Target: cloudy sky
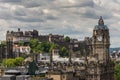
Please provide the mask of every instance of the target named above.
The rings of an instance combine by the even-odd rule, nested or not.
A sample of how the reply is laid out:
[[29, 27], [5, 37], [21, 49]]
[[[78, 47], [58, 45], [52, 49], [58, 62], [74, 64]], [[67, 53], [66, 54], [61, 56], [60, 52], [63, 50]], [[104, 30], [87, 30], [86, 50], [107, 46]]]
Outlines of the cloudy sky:
[[39, 34], [48, 34], [50, 33], [63, 35], [64, 34], [65, 36], [69, 36], [72, 38], [76, 38], [80, 40], [83, 40], [85, 36], [91, 37], [92, 35], [92, 31], [95, 25], [97, 25], [97, 24], [99, 17], [99, 16], [103, 16], [105, 24], [109, 27], [110, 31], [111, 39], [111, 47], [120, 47], [120, 33], [119, 35], [120, 29], [120, 0], [0, 0], [0, 38], [1, 40], [5, 40], [5, 35], [7, 30], [10, 30], [17, 31], [17, 28], [21, 28], [21, 30], [31, 30], [35, 29], [39, 31]]

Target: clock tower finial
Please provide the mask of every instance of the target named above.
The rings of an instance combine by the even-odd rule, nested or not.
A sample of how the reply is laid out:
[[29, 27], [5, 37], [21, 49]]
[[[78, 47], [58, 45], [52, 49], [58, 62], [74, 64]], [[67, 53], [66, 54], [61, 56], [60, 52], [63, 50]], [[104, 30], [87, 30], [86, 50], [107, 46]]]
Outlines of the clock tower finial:
[[100, 18], [98, 22], [98, 25], [104, 25], [104, 22], [101, 15]]

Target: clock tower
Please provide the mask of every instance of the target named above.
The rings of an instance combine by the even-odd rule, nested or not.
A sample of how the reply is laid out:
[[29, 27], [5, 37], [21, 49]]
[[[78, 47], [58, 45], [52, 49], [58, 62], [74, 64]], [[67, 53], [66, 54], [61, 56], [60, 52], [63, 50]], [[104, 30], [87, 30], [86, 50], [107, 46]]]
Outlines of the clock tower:
[[101, 16], [100, 19], [98, 21], [98, 25], [95, 26], [93, 30], [92, 43], [92, 54], [87, 57], [86, 74], [86, 80], [114, 80], [114, 61], [111, 60], [109, 54], [110, 41], [109, 30], [107, 26], [103, 24], [105, 23], [104, 22]]
[[96, 25], [93, 31], [92, 41], [93, 55], [97, 57], [98, 61], [103, 62], [101, 63], [105, 63], [109, 61], [110, 59], [109, 60], [110, 55], [109, 57], [109, 51], [110, 41], [109, 30], [107, 26], [103, 24], [105, 23], [104, 22], [102, 18], [101, 16], [98, 22], [98, 25]]

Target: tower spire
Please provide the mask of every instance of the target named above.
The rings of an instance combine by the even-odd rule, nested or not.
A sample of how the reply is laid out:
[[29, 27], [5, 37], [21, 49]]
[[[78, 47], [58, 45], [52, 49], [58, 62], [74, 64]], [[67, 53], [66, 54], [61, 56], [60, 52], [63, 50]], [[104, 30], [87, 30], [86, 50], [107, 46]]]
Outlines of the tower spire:
[[98, 22], [98, 25], [104, 25], [104, 22], [101, 15], [100, 18]]

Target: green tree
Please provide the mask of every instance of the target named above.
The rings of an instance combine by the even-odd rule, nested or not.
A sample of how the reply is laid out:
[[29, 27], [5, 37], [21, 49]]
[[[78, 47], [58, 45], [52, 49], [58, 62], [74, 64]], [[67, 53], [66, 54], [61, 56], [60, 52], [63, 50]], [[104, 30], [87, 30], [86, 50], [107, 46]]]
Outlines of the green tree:
[[33, 58], [37, 60], [37, 55], [40, 53], [47, 53], [52, 52], [50, 51], [54, 48], [58, 48], [60, 46], [54, 43], [51, 43], [43, 41], [44, 42], [40, 42], [36, 39], [32, 39], [30, 42], [30, 47], [32, 51], [33, 54], [30, 55], [35, 57]]
[[15, 67], [16, 66], [15, 63], [15, 59], [8, 59], [7, 62], [7, 67]]
[[5, 66], [3, 67], [7, 66], [7, 59], [3, 59], [2, 62], [2, 66]]
[[2, 66], [7, 67], [5, 66], [10, 67], [15, 67], [15, 59], [9, 58], [11, 59], [4, 59], [2, 62]]
[[62, 46], [60, 56], [63, 57], [68, 57], [69, 54], [67, 48], [63, 47]]
[[1, 46], [6, 46], [6, 41], [1, 41], [0, 47]]
[[28, 71], [29, 75], [35, 75], [35, 71], [38, 70], [38, 66], [37, 65], [34, 61], [34, 60], [31, 62], [29, 62], [29, 66]]
[[39, 43], [38, 39], [34, 39], [30, 40], [30, 43], [29, 44], [32, 51], [32, 52], [36, 52], [36, 47], [37, 47]]
[[54, 43], [50, 43], [50, 47], [49, 51], [50, 53], [53, 49], [57, 48], [58, 50], [59, 46], [59, 45]]
[[18, 66], [22, 66], [22, 64], [24, 60], [25, 59], [21, 57], [17, 57], [16, 59], [15, 57], [15, 65]]
[[32, 39], [30, 42], [30, 46], [32, 51], [33, 52], [37, 53], [36, 52], [38, 53], [43, 52], [47, 52], [47, 53], [51, 51], [51, 49], [56, 48], [54, 47], [58, 47], [60, 46], [54, 43], [44, 42], [46, 41], [40, 42], [36, 39]]
[[46, 53], [50, 52], [53, 48], [59, 48], [59, 45], [54, 43], [44, 42], [42, 42], [38, 44], [36, 48], [36, 51], [39, 52], [48, 52]]
[[29, 43], [31, 50], [32, 54], [30, 54], [35, 60], [36, 62], [37, 60], [38, 50], [39, 50], [37, 46], [39, 45], [39, 43], [38, 39], [31, 39]]
[[20, 46], [24, 46], [24, 42], [22, 41], [21, 41], [17, 44]]
[[40, 53], [44, 51], [41, 50], [42, 45], [41, 47], [41, 43], [39, 43], [36, 47], [35, 52], [36, 52]]
[[42, 52], [49, 52], [50, 46], [51, 45], [47, 42], [41, 42], [40, 46], [41, 44], [40, 49]]
[[120, 80], [120, 61], [116, 61], [115, 66], [115, 72], [114, 70], [115, 74], [114, 73], [115, 76], [115, 80]]
[[63, 39], [67, 42], [70, 42], [70, 37], [67, 36]]
[[12, 67], [21, 66], [23, 61], [24, 61], [24, 58], [20, 57], [14, 59], [13, 58], [5, 59], [3, 59], [2, 64], [2, 66], [7, 67]]

